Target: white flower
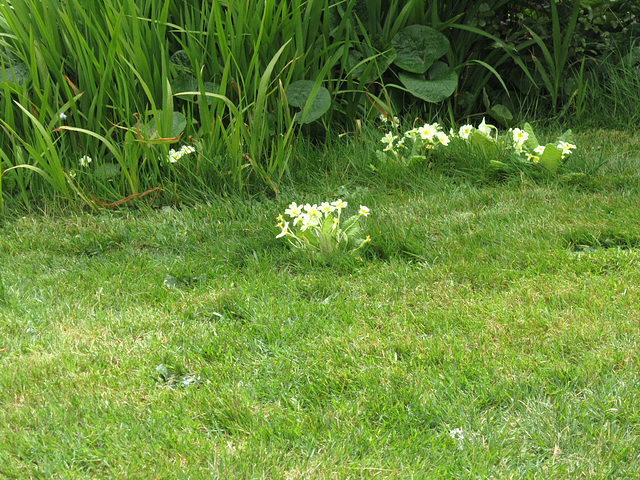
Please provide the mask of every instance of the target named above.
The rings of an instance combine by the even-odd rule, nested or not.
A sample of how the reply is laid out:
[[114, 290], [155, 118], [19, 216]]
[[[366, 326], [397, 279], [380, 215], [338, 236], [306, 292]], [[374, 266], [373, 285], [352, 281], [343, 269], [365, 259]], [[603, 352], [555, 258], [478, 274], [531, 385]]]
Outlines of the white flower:
[[174, 149], [170, 149], [167, 157], [167, 161], [171, 163], [175, 163], [179, 161], [184, 155], [190, 154], [195, 152], [195, 148], [191, 146], [184, 145], [181, 149], [177, 151]]
[[310, 219], [307, 214], [302, 217], [302, 222], [301, 231], [303, 232], [307, 230], [312, 224]]
[[463, 430], [460, 428], [455, 428], [457, 429], [453, 429], [449, 432], [449, 436], [455, 440], [464, 440], [465, 438]]
[[459, 136], [463, 138], [464, 139], [468, 139], [468, 138], [474, 128], [470, 125], [468, 124], [460, 127], [459, 132]]
[[383, 143], [390, 144], [395, 140], [396, 136], [394, 135], [390, 132], [389, 132], [383, 136], [381, 140]]
[[325, 215], [325, 217], [329, 215], [329, 213], [333, 212], [336, 208], [327, 202], [323, 202], [320, 207], [320, 209]]
[[576, 145], [563, 141], [560, 141], [557, 147], [557, 148], [562, 150], [563, 157], [571, 153], [573, 149], [577, 148]]
[[416, 128], [408, 130], [404, 133], [404, 137], [407, 138], [413, 139], [417, 139], [419, 136], [418, 130]]
[[436, 123], [432, 124], [426, 124], [418, 128], [417, 130], [423, 140], [433, 140], [433, 138], [438, 132], [439, 125]]
[[348, 206], [348, 203], [341, 200], [342, 199], [337, 199], [339, 200], [332, 202], [332, 206], [333, 205], [339, 213], [340, 211]]
[[301, 214], [302, 210], [302, 206], [298, 206], [296, 202], [292, 202], [289, 206], [285, 211], [284, 213], [289, 216], [293, 218], [293, 217], [297, 217]]
[[170, 149], [168, 154], [167, 159], [170, 163], [176, 163], [180, 159], [182, 155], [181, 156], [180, 152], [176, 152], [174, 149]]
[[289, 226], [289, 222], [285, 222], [283, 226], [282, 225], [282, 229], [281, 233], [276, 236], [276, 238], [279, 238], [284, 236], [288, 234], [289, 232], [288, 228]]
[[81, 157], [79, 161], [81, 167], [88, 167], [88, 165], [92, 162], [92, 158], [88, 156], [84, 155], [86, 156]]
[[398, 138], [390, 132], [383, 136], [381, 140], [382, 142], [387, 144], [383, 151], [389, 151], [393, 149], [393, 142]]
[[534, 148], [533, 152], [537, 154], [537, 155], [541, 155], [543, 154], [545, 150], [545, 146], [541, 145], [537, 146], [539, 147]]
[[436, 135], [437, 139], [439, 140], [442, 145], [446, 146], [450, 143], [450, 139], [448, 135], [447, 135], [443, 132], [437, 132]]
[[310, 219], [312, 223], [317, 224], [322, 215], [322, 214], [315, 203], [314, 205], [307, 204], [304, 207], [304, 209], [307, 213], [307, 215]]
[[492, 125], [486, 124], [484, 116], [483, 119], [481, 123], [478, 127], [477, 129], [483, 134], [489, 138], [491, 134], [491, 130], [497, 128]]
[[513, 140], [514, 144], [520, 146], [528, 139], [529, 135], [528, 133], [518, 128], [516, 128], [512, 131], [513, 135]]
[[59, 114], [59, 118], [62, 120], [63, 120], [67, 119], [67, 115], [63, 112]]
[[371, 210], [367, 207], [362, 205], [360, 205], [359, 211], [360, 215], [367, 216], [369, 215], [370, 211]]

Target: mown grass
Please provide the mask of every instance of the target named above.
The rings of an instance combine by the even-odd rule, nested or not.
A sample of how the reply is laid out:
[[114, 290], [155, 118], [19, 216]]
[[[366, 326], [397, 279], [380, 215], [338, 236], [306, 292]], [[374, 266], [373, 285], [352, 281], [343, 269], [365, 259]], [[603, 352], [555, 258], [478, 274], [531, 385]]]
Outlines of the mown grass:
[[[609, 134], [590, 132], [573, 162], [585, 171], [601, 169], [578, 182], [515, 180], [486, 186], [438, 173], [437, 169], [390, 173], [376, 182], [375, 173], [363, 173], [368, 160], [350, 154], [354, 176], [340, 176], [338, 167], [326, 165], [327, 176], [309, 176], [306, 187], [284, 190], [281, 199], [215, 199], [198, 207], [15, 217], [3, 221], [0, 245], [0, 475], [6, 478], [441, 478], [636, 478], [640, 472], [638, 346], [640, 265], [637, 154], [631, 141], [604, 144]], [[291, 201], [323, 201], [337, 192], [352, 204], [367, 204], [373, 212], [366, 226], [373, 243], [364, 257], [332, 266], [313, 265], [275, 238], [274, 218]], [[464, 439], [452, 439], [451, 430], [462, 429]], [[331, 163], [330, 155], [315, 160]]]

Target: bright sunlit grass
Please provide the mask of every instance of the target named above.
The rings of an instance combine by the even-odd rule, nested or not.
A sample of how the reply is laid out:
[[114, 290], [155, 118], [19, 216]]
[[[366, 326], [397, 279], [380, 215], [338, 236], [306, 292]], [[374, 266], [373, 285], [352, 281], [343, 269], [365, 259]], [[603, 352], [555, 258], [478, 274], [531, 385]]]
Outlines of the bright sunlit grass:
[[[638, 475], [638, 329], [640, 272], [638, 191], [630, 183], [631, 156], [620, 155], [618, 171], [604, 169], [599, 181], [577, 185], [526, 181], [480, 186], [420, 170], [365, 183], [358, 177], [349, 184], [337, 176], [316, 179], [277, 200], [221, 199], [193, 208], [7, 218], [0, 239], [0, 472], [6, 478], [497, 478], [632, 478]], [[309, 263], [275, 237], [279, 231], [273, 219], [294, 200], [305, 202], [330, 193], [371, 209], [366, 228], [372, 239], [361, 260], [349, 258], [332, 266]]]

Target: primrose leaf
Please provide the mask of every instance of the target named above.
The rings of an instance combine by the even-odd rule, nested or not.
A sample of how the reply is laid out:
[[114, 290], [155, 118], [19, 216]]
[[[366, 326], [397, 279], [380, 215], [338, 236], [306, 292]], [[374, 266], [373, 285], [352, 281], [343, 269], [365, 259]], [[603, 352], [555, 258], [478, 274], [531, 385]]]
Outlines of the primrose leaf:
[[162, 380], [167, 381], [170, 377], [171, 375], [168, 369], [164, 364], [159, 364], [155, 369], [156, 372]]
[[328, 215], [323, 222], [322, 227], [322, 232], [325, 237], [329, 237], [335, 225], [334, 218], [332, 215]]
[[[286, 91], [287, 99], [290, 105], [303, 109], [296, 114], [296, 119], [299, 124], [307, 124], [316, 120], [329, 110], [331, 103], [331, 96], [328, 90], [321, 86], [315, 93], [315, 97], [311, 98], [315, 86], [315, 82], [311, 80], [301, 80], [291, 83]], [[306, 105], [311, 100], [311, 105], [307, 110]]]
[[527, 147], [530, 151], [532, 151], [540, 145], [538, 140], [534, 133], [533, 129], [529, 123], [525, 123], [523, 129], [528, 135], [528, 137], [525, 143]]
[[177, 50], [170, 58], [170, 62], [174, 65], [184, 70], [190, 70], [191, 66], [191, 62], [187, 50]]
[[450, 45], [448, 39], [440, 32], [430, 27], [422, 25], [410, 25], [397, 33], [392, 39], [391, 42], [397, 53], [394, 64], [406, 71], [417, 74], [424, 74], [438, 58], [442, 57], [449, 49]]
[[559, 143], [561, 141], [570, 143], [573, 141], [572, 134], [572, 130], [570, 129], [561, 134], [558, 139]]
[[499, 154], [499, 149], [495, 142], [491, 139], [479, 131], [475, 130], [470, 134], [469, 139], [470, 143], [476, 148], [482, 152], [486, 159], [490, 161], [495, 159]]
[[539, 164], [546, 169], [552, 173], [556, 172], [561, 162], [562, 156], [562, 150], [558, 149], [555, 145], [551, 144], [547, 144], [543, 153], [540, 157]]

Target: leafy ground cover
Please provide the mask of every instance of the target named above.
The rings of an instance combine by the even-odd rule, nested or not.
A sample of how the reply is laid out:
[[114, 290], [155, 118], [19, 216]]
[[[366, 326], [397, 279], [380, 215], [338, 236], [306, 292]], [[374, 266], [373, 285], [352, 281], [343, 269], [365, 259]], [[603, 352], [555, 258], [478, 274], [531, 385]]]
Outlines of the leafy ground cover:
[[[640, 380], [638, 376], [638, 320], [640, 316], [640, 224], [637, 141], [630, 134], [593, 132], [579, 137], [576, 160], [588, 177], [533, 181], [524, 177], [487, 185], [422, 169], [371, 181], [377, 173], [341, 178], [337, 166], [325, 165], [326, 176], [310, 178], [304, 189], [283, 190], [279, 199], [218, 199], [197, 207], [9, 217], [3, 221], [0, 245], [0, 473], [3, 478], [315, 478], [636, 478], [640, 473]], [[371, 207], [364, 229], [373, 239], [361, 259], [348, 259], [329, 266], [311, 263], [277, 237], [275, 218], [292, 200], [328, 198], [334, 196]], [[324, 154], [315, 163], [332, 161]]]

